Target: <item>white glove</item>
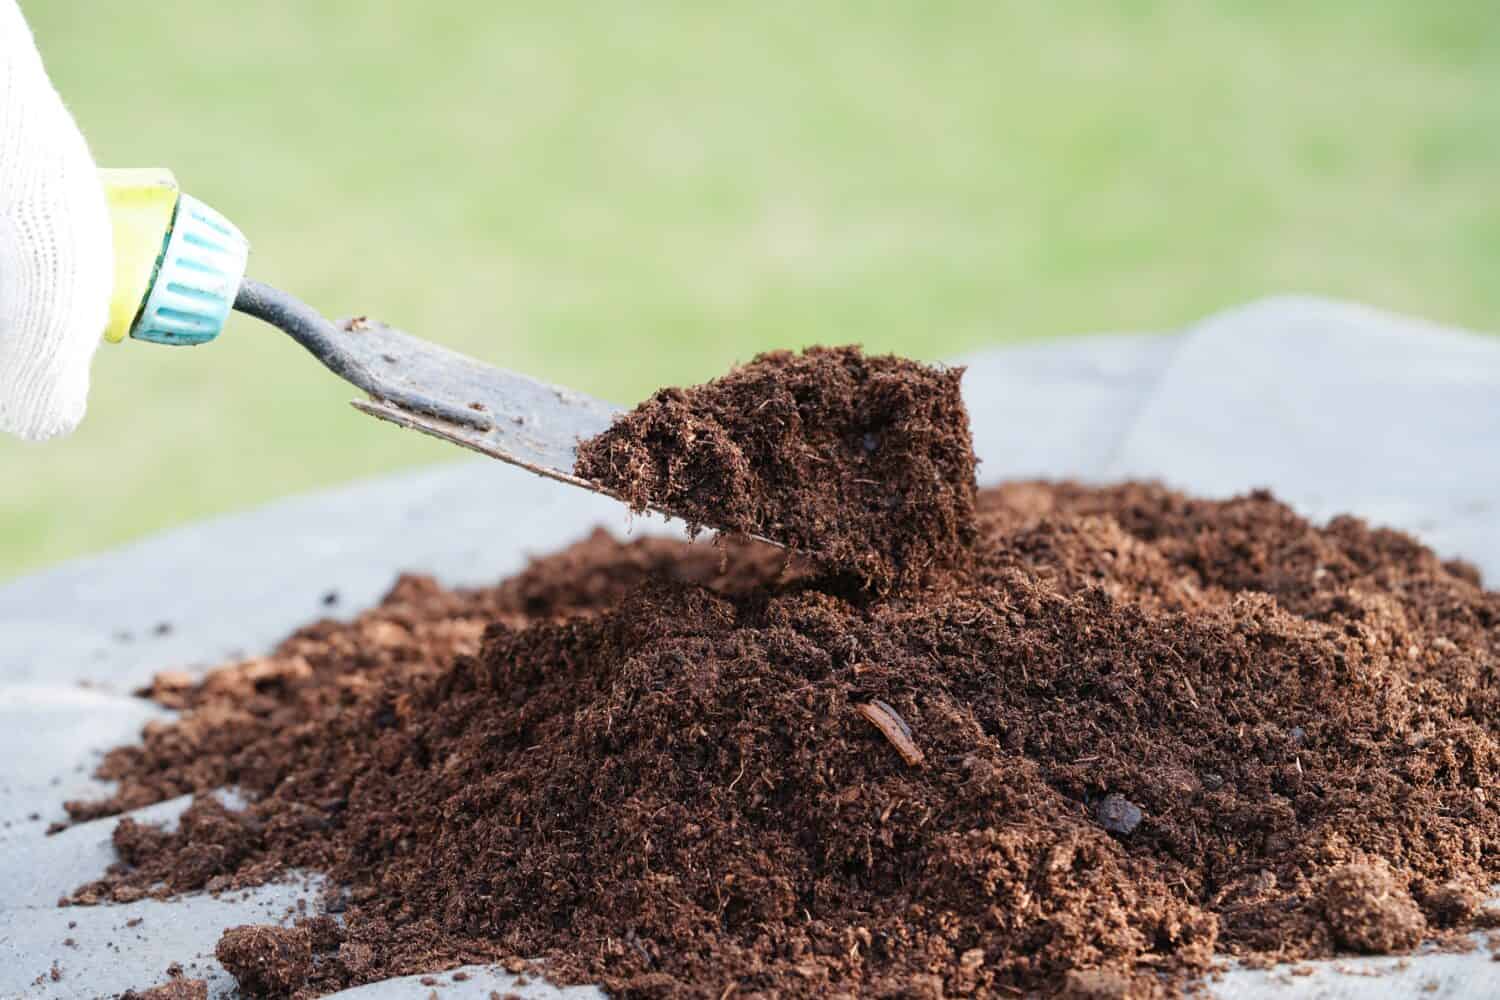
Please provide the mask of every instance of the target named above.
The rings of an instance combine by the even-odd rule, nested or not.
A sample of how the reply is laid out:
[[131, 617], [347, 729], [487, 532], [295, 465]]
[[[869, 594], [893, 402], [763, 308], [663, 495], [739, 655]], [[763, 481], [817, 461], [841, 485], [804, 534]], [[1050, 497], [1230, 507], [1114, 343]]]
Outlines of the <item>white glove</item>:
[[104, 193], [85, 140], [49, 80], [16, 0], [0, 0], [0, 429], [34, 441], [73, 431], [84, 415], [89, 384], [89, 367], [106, 325], [113, 275], [112, 233]]

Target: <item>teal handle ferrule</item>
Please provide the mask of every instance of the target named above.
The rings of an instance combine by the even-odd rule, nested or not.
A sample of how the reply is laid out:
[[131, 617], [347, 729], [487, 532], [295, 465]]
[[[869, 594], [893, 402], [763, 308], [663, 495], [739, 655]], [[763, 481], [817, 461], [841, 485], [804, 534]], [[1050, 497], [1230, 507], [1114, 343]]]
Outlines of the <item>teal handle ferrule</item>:
[[180, 194], [170, 236], [165, 243], [149, 293], [130, 332], [131, 338], [165, 345], [194, 346], [212, 341], [222, 330], [244, 278], [250, 246], [241, 232], [221, 214], [188, 194]]

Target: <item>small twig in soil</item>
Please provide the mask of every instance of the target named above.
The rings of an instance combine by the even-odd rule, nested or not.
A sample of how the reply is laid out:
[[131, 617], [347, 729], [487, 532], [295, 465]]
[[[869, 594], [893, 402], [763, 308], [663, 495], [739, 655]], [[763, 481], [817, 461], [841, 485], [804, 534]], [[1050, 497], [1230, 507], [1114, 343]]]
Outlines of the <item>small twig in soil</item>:
[[922, 752], [913, 741], [910, 727], [892, 707], [879, 699], [857, 704], [856, 709], [862, 716], [879, 730], [897, 751], [908, 765], [915, 766], [922, 764], [925, 758]]

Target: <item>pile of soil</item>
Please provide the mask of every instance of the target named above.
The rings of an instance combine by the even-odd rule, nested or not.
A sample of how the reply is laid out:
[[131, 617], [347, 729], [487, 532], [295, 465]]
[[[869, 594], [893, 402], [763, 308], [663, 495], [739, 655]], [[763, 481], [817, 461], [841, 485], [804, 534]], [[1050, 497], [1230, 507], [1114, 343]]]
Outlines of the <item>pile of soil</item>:
[[[1344, 517], [1316, 528], [1265, 494], [1208, 503], [1149, 486], [1012, 485], [979, 494], [971, 559], [922, 588], [879, 593], [758, 544], [620, 543], [600, 532], [490, 590], [452, 592], [413, 577], [352, 623], [322, 622], [295, 633], [272, 656], [193, 678], [162, 675], [150, 695], [184, 714], [109, 755], [100, 773], [121, 783], [114, 798], [70, 806], [76, 818], [97, 817], [191, 791], [201, 794], [173, 832], [120, 821], [118, 865], [71, 897], [78, 904], [242, 887], [307, 868], [331, 876], [325, 911], [289, 928], [227, 932], [218, 955], [249, 993], [306, 998], [358, 983], [473, 961], [541, 961], [552, 980], [603, 983], [618, 996], [1160, 996], [1179, 992], [1221, 954], [1299, 959], [1346, 950], [1388, 952], [1484, 923], [1483, 889], [1500, 875], [1500, 806], [1496, 796], [1500, 601], [1465, 563], [1444, 563], [1410, 538]], [[236, 785], [252, 802], [236, 813], [205, 793]]]
[[580, 444], [575, 472], [623, 497], [638, 512], [651, 507], [684, 517], [693, 533], [705, 525], [741, 536], [758, 536], [807, 554], [827, 567], [854, 574], [876, 589], [915, 584], [934, 571], [962, 564], [974, 539], [975, 458], [960, 387], [963, 368], [935, 368], [894, 356], [867, 357], [856, 347], [812, 347], [802, 354], [770, 352], [703, 386], [662, 389], [597, 437]]

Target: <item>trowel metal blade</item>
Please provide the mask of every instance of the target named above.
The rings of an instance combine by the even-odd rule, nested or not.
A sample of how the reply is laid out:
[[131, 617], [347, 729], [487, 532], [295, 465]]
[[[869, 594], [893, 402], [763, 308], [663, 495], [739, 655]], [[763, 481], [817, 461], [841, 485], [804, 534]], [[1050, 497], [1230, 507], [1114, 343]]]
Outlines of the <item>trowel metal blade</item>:
[[621, 411], [606, 402], [514, 372], [497, 368], [373, 321], [354, 320], [339, 324], [348, 334], [339, 340], [343, 353], [367, 370], [372, 399], [351, 402], [360, 411], [406, 428], [417, 430], [571, 485], [606, 493], [599, 485], [573, 475], [577, 444], [604, 431]]
[[[373, 321], [355, 320], [339, 323], [335, 358], [322, 357], [326, 366], [369, 391], [371, 399], [351, 401], [356, 409], [391, 423], [427, 434], [564, 483], [623, 499], [599, 483], [574, 475], [578, 444], [605, 431], [622, 410], [593, 397], [492, 366]], [[748, 536], [757, 541], [783, 548], [783, 543], [757, 535]], [[681, 515], [654, 505], [648, 509], [670, 518]]]

